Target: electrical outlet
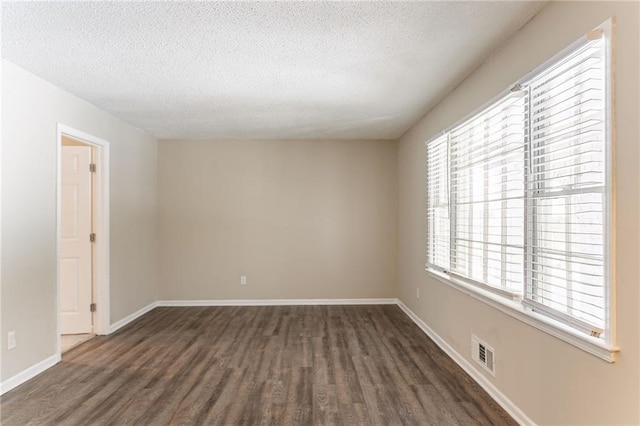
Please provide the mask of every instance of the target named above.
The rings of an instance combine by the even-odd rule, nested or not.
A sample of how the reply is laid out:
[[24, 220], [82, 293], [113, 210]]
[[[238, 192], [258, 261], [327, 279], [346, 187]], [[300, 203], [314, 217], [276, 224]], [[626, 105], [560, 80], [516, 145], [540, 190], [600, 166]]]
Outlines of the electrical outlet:
[[420, 289], [418, 288], [416, 288], [416, 298], [419, 299], [420, 297]]
[[9, 331], [7, 337], [7, 344], [8, 350], [14, 349], [17, 346], [16, 333], [15, 331]]
[[240, 284], [242, 285], [246, 285], [247, 283], [247, 277], [245, 276], [241, 276], [240, 279]]

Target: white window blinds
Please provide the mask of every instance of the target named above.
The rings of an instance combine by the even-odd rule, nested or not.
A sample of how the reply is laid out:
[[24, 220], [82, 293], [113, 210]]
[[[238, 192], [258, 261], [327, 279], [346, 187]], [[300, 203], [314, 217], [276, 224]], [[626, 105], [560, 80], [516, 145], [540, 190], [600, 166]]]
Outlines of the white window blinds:
[[527, 250], [527, 277], [525, 303], [535, 309], [556, 317], [561, 316], [594, 335], [599, 335], [605, 327], [605, 270], [604, 265], [605, 227], [605, 92], [604, 40], [600, 39], [588, 43], [529, 83], [531, 116], [530, 127], [530, 143], [526, 177], [528, 202], [526, 213], [529, 219], [529, 246]]
[[428, 247], [427, 251], [428, 255], [427, 264], [441, 271], [449, 269], [450, 248], [449, 239], [450, 228], [449, 213], [449, 202], [448, 149], [447, 136], [445, 135], [429, 144], [427, 152], [427, 196]]
[[456, 279], [521, 301], [528, 311], [533, 310], [593, 336], [601, 337], [608, 331], [610, 310], [609, 236], [610, 170], [608, 155], [609, 149], [608, 73], [607, 40], [595, 31], [576, 48], [488, 107], [427, 145], [427, 266]]
[[451, 273], [478, 283], [512, 292], [521, 293], [523, 281], [523, 223], [524, 189], [523, 175], [525, 146], [524, 139], [524, 119], [525, 107], [523, 93], [512, 93], [470, 120], [450, 131], [450, 159], [451, 239]]

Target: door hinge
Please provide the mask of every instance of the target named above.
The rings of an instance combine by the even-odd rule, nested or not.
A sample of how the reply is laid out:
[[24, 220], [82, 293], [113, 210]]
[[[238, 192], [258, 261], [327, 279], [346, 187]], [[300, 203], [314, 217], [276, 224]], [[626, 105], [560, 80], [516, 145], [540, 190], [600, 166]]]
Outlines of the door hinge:
[[90, 312], [96, 312], [97, 306], [96, 308], [96, 303], [91, 303], [90, 306]]
[[95, 233], [91, 233], [89, 237], [90, 241], [91, 242], [95, 242], [96, 240], [96, 235]]
[[96, 164], [94, 163], [90, 163], [89, 166], [89, 171], [92, 173], [96, 172]]

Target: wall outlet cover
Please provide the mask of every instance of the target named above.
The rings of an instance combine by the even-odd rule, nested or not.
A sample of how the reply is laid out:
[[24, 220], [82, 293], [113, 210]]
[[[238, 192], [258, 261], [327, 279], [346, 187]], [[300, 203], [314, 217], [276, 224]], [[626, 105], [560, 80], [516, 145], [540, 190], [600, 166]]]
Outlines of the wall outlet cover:
[[7, 337], [7, 346], [8, 350], [14, 349], [17, 346], [16, 333], [15, 331], [9, 331]]

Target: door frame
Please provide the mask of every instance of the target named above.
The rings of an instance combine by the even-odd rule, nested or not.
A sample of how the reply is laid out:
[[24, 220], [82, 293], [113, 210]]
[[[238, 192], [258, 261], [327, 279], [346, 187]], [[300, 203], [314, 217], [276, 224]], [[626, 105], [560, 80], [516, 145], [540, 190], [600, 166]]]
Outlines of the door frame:
[[61, 171], [62, 137], [66, 136], [84, 143], [92, 147], [94, 151], [94, 159], [96, 166], [92, 190], [92, 210], [94, 229], [96, 240], [93, 244], [92, 269], [93, 285], [93, 301], [97, 306], [94, 315], [93, 330], [95, 334], [103, 335], [109, 333], [110, 320], [109, 309], [110, 292], [109, 223], [109, 144], [110, 142], [57, 122], [56, 172], [57, 176], [56, 191], [56, 292], [57, 354], [61, 354], [60, 282], [61, 211]]

